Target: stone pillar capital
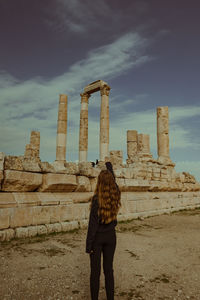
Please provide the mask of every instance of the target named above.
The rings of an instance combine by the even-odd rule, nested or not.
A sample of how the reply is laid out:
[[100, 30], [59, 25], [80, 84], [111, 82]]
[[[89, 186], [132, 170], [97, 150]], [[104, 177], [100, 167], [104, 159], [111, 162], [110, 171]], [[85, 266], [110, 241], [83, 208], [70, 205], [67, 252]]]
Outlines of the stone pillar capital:
[[86, 102], [84, 103], [88, 103], [88, 99], [90, 98], [90, 94], [86, 93], [82, 93], [80, 94], [81, 98], [81, 103]]
[[108, 85], [104, 85], [104, 86], [100, 88], [101, 97], [102, 96], [104, 95], [109, 96], [110, 91], [110, 87]]

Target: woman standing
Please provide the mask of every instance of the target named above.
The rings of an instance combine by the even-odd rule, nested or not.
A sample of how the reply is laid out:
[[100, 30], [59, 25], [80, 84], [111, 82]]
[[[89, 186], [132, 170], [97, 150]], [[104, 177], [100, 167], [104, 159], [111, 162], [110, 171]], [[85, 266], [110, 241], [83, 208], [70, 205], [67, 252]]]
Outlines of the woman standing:
[[95, 193], [92, 199], [89, 221], [86, 243], [86, 252], [90, 254], [90, 265], [91, 267], [90, 282], [91, 300], [98, 300], [100, 275], [101, 269], [101, 253], [103, 253], [103, 267], [105, 278], [105, 284], [107, 300], [114, 300], [114, 286], [113, 263], [113, 259], [116, 246], [116, 238], [115, 227], [117, 224], [117, 214], [121, 204], [120, 200], [121, 196], [120, 190], [115, 182], [115, 179], [112, 173], [108, 170], [104, 170], [100, 172], [97, 182]]

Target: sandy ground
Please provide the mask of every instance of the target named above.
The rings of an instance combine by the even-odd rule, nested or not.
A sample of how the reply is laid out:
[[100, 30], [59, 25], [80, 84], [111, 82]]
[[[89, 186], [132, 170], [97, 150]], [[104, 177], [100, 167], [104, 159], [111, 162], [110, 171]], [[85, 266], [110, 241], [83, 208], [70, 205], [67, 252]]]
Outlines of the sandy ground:
[[[118, 224], [117, 229], [117, 246], [114, 261], [115, 283], [115, 300], [148, 299], [157, 299], [161, 300], [168, 299], [200, 299], [200, 209], [153, 217], [142, 220], [136, 220]], [[85, 251], [85, 244], [86, 230], [79, 230], [69, 233], [63, 233], [23, 240], [14, 240], [8, 243], [2, 243], [0, 249], [0, 300], [8, 299], [17, 300], [28, 299], [32, 300], [55, 299], [59, 300], [70, 299], [76, 300], [85, 299], [90, 300], [89, 289], [89, 258]], [[102, 271], [99, 300], [105, 300], [104, 276]]]

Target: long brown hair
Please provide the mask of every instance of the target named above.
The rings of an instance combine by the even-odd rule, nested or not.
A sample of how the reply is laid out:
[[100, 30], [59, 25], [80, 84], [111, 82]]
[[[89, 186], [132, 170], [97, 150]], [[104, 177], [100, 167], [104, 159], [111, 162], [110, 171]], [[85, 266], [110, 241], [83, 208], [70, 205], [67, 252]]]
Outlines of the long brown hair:
[[99, 207], [98, 210], [98, 214], [101, 218], [101, 222], [106, 224], [109, 223], [117, 218], [117, 214], [121, 205], [120, 199], [121, 197], [121, 193], [118, 187], [115, 182], [115, 179], [113, 175], [110, 171], [106, 170], [102, 170], [99, 175], [95, 192], [98, 198]]

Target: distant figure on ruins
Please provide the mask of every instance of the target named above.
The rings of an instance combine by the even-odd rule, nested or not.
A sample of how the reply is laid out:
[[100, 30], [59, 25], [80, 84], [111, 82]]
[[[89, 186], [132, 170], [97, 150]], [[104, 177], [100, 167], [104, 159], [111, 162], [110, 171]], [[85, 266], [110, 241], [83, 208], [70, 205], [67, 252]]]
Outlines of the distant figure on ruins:
[[105, 284], [107, 300], [114, 300], [114, 285], [113, 262], [114, 254], [116, 246], [116, 236], [115, 227], [117, 224], [117, 215], [121, 204], [120, 200], [121, 194], [119, 189], [112, 174], [109, 170], [102, 170], [99, 175], [96, 188], [95, 193], [92, 199], [86, 243], [86, 253], [90, 253], [90, 264], [91, 268], [90, 281], [91, 300], [98, 300], [100, 275], [101, 269], [101, 253], [103, 253], [103, 267], [105, 278]]

